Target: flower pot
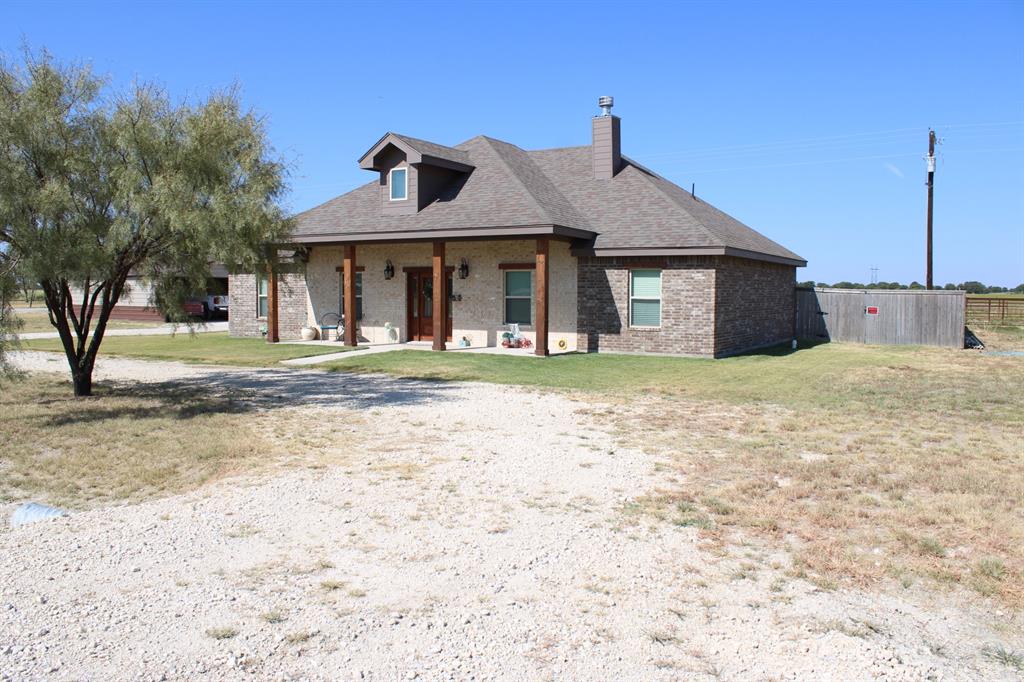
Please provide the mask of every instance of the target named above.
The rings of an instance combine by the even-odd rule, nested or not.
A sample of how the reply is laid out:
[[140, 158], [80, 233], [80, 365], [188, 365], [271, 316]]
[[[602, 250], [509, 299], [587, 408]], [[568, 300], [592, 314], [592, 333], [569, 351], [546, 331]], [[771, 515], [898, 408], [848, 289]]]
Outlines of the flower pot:
[[318, 335], [317, 329], [308, 326], [304, 326], [301, 330], [301, 337], [303, 341], [311, 341], [316, 339]]

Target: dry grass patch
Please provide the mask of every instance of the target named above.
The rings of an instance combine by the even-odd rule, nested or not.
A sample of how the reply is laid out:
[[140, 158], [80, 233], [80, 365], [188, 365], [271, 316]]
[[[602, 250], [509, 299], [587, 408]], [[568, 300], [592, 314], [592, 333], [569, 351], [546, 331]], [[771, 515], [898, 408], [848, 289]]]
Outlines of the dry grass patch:
[[[988, 357], [966, 352], [908, 350], [898, 363], [847, 369], [828, 385], [813, 385], [778, 396], [778, 404], [703, 402], [666, 395], [622, 405], [617, 417], [619, 435], [626, 445], [645, 449], [670, 465], [661, 487], [624, 509], [635, 516], [652, 516], [677, 525], [697, 527], [708, 538], [727, 543], [734, 528], [756, 533], [793, 550], [792, 574], [831, 588], [843, 582], [862, 583], [894, 578], [907, 586], [922, 579], [931, 584], [964, 586], [1018, 608], [1024, 606], [1024, 514], [1019, 501], [1024, 498], [1024, 448], [1020, 445], [1024, 424], [1024, 363], [1016, 358]], [[834, 402], [834, 393], [851, 395], [851, 401]], [[822, 394], [821, 406], [811, 406], [813, 394]]]
[[75, 399], [67, 382], [43, 373], [4, 383], [0, 392], [0, 432], [5, 436], [0, 462], [0, 502], [31, 498], [78, 509], [123, 501], [134, 501], [191, 490], [213, 479], [252, 468], [273, 449], [251, 426], [253, 415], [247, 414], [243, 403], [199, 390], [166, 384], [103, 384], [96, 386], [94, 397]]
[[210, 637], [216, 640], [224, 640], [234, 638], [238, 633], [237, 629], [230, 627], [215, 627], [206, 630], [206, 634]]

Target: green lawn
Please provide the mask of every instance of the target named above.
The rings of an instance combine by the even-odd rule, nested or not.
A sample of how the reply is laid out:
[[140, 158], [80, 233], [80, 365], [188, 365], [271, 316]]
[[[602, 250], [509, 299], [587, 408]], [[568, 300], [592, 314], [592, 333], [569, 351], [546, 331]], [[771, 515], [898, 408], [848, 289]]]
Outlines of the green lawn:
[[[986, 371], [978, 374], [1010, 391], [1009, 377], [1021, 378], [1024, 362], [1017, 358], [998, 358], [961, 351], [917, 347], [869, 346], [854, 344], [824, 344], [791, 352], [787, 347], [768, 352], [716, 360], [687, 358], [600, 354], [569, 354], [546, 359], [457, 352], [437, 353], [406, 351], [342, 358], [318, 366], [335, 371], [373, 372], [430, 379], [483, 381], [495, 383], [640, 395], [645, 394], [668, 395], [695, 399], [784, 404], [795, 407], [842, 407], [854, 410], [859, 404], [896, 410], [911, 402], [918, 406], [941, 401], [943, 407], [959, 406], [965, 409], [993, 395], [980, 391], [936, 391], [955, 374], [970, 377], [973, 370], [1001, 362], [1008, 363], [1013, 371], [1002, 375]], [[911, 380], [892, 381], [893, 376]]]
[[[327, 347], [284, 344], [268, 344], [263, 339], [229, 337], [227, 333], [206, 333], [190, 335], [185, 331], [175, 335], [106, 337], [101, 346], [100, 355], [137, 357], [160, 360], [171, 360], [205, 364], [216, 364], [260, 367], [273, 366], [283, 360], [347, 351], [353, 348], [340, 345]], [[23, 341], [21, 346], [26, 350], [62, 351], [61, 342], [55, 338]]]

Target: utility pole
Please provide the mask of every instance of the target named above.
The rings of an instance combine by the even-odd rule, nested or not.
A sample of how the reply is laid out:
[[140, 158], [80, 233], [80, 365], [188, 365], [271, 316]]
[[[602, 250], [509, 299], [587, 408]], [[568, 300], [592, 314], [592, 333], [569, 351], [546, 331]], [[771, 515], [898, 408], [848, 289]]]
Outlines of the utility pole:
[[934, 131], [929, 128], [929, 150], [927, 160], [927, 238], [926, 290], [933, 290], [933, 195], [934, 175], [936, 166], [935, 157], [935, 147], [936, 137]]

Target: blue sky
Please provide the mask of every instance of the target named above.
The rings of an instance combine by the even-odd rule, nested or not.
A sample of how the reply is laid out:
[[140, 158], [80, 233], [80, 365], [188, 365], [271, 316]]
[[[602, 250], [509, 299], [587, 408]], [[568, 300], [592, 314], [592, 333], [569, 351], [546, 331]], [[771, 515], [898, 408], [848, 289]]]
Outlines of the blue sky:
[[86, 60], [121, 88], [136, 79], [161, 83], [177, 96], [195, 96], [238, 82], [247, 104], [266, 115], [273, 144], [292, 166], [290, 210], [304, 210], [370, 180], [355, 160], [388, 129], [450, 145], [482, 133], [528, 149], [587, 144], [598, 95], [612, 94], [622, 120], [623, 152], [687, 188], [808, 259], [799, 279], [869, 281], [873, 265], [881, 280], [924, 281], [925, 155], [929, 125], [941, 138], [935, 193], [935, 282], [975, 279], [1012, 287], [1024, 280], [1024, 3], [632, 3], [628, 2], [474, 3], [59, 3], [6, 3], [0, 11], [0, 50], [15, 57], [23, 40], [64, 60]]

